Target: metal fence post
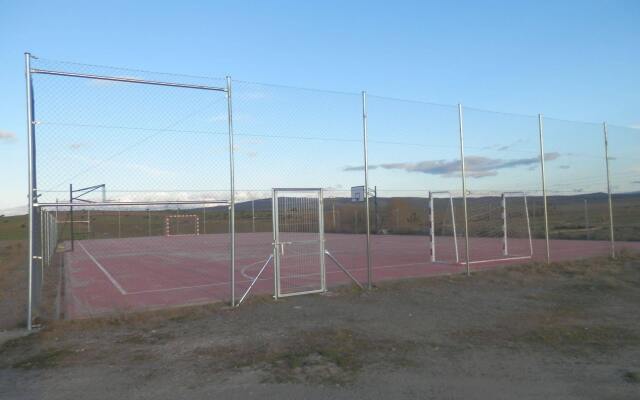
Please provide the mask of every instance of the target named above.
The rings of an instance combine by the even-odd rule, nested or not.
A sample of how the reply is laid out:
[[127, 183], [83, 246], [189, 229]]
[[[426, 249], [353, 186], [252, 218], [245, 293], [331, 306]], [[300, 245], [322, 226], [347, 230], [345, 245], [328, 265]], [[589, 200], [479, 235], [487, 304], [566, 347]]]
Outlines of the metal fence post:
[[232, 96], [231, 77], [227, 75], [226, 80], [228, 123], [229, 149], [230, 175], [230, 207], [229, 211], [230, 227], [230, 270], [231, 276], [230, 280], [231, 306], [235, 306], [235, 187], [234, 164], [234, 145], [233, 128], [232, 105]]
[[367, 109], [366, 92], [362, 91], [362, 108], [363, 130], [364, 161], [364, 182], [365, 188], [364, 188], [366, 215], [366, 247], [367, 269], [367, 285], [368, 289], [372, 289], [372, 276], [370, 234], [370, 220], [368, 174], [368, 143], [367, 120]]
[[508, 255], [508, 241], [507, 210], [507, 198], [504, 192], [501, 196], [501, 216], [503, 220], [503, 228], [502, 226], [503, 232], [503, 255], [506, 256]]
[[252, 232], [255, 233], [255, 212], [254, 199], [251, 200], [252, 212]]
[[26, 90], [27, 112], [28, 153], [28, 218], [29, 222], [28, 245], [28, 295], [27, 318], [27, 329], [32, 330], [33, 308], [34, 307], [33, 300], [34, 296], [33, 283], [33, 273], [35, 266], [35, 261], [36, 256], [34, 235], [36, 230], [34, 214], [37, 206], [36, 171], [36, 158], [35, 137], [34, 114], [33, 89], [31, 71], [31, 53], [25, 53], [25, 68]]
[[[74, 221], [73, 206], [71, 205], [69, 208], [69, 227], [71, 250], [73, 253], [74, 249], [74, 239], [75, 235], [74, 226]], [[74, 198], [73, 193], [73, 185], [69, 183], [69, 203], [72, 204], [73, 202]]]
[[542, 114], [538, 114], [539, 136], [540, 155], [541, 171], [541, 177], [543, 200], [544, 223], [545, 231], [546, 259], [547, 263], [550, 263], [550, 253], [549, 234], [548, 211], [547, 200], [546, 185], [545, 164], [544, 141], [544, 135], [543, 118]]
[[470, 259], [468, 219], [467, 197], [466, 184], [465, 159], [464, 152], [464, 137], [463, 114], [462, 104], [458, 104], [459, 129], [460, 145], [461, 166], [461, 170], [463, 202], [464, 223], [465, 229], [465, 251], [466, 255], [465, 259], [466, 267], [466, 274], [470, 276]]
[[614, 231], [613, 210], [612, 197], [610, 179], [609, 155], [608, 148], [608, 131], [606, 122], [603, 123], [604, 142], [605, 158], [606, 164], [607, 182], [608, 204], [609, 211], [610, 233], [610, 237], [611, 257], [615, 259], [615, 242]]

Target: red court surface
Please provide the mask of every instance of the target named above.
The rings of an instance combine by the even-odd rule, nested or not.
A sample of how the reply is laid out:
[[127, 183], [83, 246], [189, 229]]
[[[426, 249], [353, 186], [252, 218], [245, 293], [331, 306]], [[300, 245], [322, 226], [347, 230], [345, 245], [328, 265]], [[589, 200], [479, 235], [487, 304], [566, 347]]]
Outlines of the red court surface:
[[[225, 301], [230, 300], [229, 237], [225, 233], [212, 235], [85, 240], [76, 241], [74, 251], [65, 252], [65, 283], [64, 309], [66, 318], [73, 319], [128, 312]], [[460, 273], [465, 272], [465, 266], [454, 262], [453, 238], [449, 237], [437, 238], [436, 251], [438, 262], [430, 263], [429, 237], [414, 235], [371, 235], [373, 282]], [[237, 235], [235, 297], [239, 299], [272, 252], [272, 233], [243, 233]], [[364, 285], [367, 277], [366, 264], [365, 235], [352, 234], [326, 234], [326, 249]], [[492, 260], [470, 264], [473, 271], [529, 262], [531, 258], [519, 258], [508, 260], [495, 260], [502, 257], [502, 240], [491, 238], [470, 238], [470, 257], [471, 261]], [[552, 261], [562, 261], [609, 254], [609, 241], [552, 240], [550, 244]], [[329, 258], [325, 256], [327, 283], [328, 288], [349, 283], [349, 279]], [[274, 294], [273, 263], [270, 263], [250, 294]], [[508, 244], [513, 257], [529, 255], [529, 242], [525, 239], [511, 239]], [[533, 243], [534, 260], [545, 260], [544, 240], [535, 239]], [[640, 242], [616, 242], [617, 250], [625, 248], [640, 251]], [[464, 240], [459, 239], [460, 260], [464, 259]], [[283, 258], [300, 256], [286, 250]]]

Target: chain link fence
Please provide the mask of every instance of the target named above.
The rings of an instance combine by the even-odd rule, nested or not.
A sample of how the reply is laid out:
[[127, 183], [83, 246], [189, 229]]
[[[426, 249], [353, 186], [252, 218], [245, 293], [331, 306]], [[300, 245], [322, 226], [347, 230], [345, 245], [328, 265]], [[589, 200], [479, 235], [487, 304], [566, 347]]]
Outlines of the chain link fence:
[[[284, 264], [301, 282], [322, 273], [328, 287], [353, 283], [365, 288], [383, 280], [462, 272], [519, 262], [568, 260], [640, 248], [639, 177], [640, 132], [635, 128], [577, 122], [369, 95], [314, 90], [218, 78], [198, 77], [43, 60], [26, 55], [30, 154], [30, 325], [39, 310], [43, 271], [56, 265], [65, 272], [65, 316], [71, 318], [220, 301], [235, 305], [256, 294], [274, 294]], [[302, 221], [320, 231], [321, 246], [277, 239], [281, 220]], [[274, 215], [274, 189], [321, 189], [321, 211], [305, 212], [286, 191], [280, 191], [281, 215]], [[295, 271], [295, 259], [324, 261], [300, 271]], [[320, 257], [299, 254], [301, 248], [320, 253]]]

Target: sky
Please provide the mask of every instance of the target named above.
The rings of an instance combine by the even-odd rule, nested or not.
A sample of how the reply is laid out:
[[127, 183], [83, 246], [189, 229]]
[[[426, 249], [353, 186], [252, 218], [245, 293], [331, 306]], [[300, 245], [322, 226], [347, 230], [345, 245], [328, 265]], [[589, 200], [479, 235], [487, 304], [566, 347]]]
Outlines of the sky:
[[[463, 103], [469, 188], [479, 193], [512, 190], [539, 191], [538, 112], [545, 115], [545, 137], [550, 189], [566, 193], [606, 191], [601, 121], [609, 122], [614, 191], [640, 190], [640, 110], [640, 24], [640, 1], [467, 1], [449, 2], [409, 1], [382, 2], [370, 1], [228, 1], [136, 2], [0, 1], [0, 213], [23, 206], [27, 192], [24, 51], [37, 55], [36, 66], [224, 85], [222, 80], [78, 66], [47, 61], [56, 60], [196, 76], [233, 77], [236, 178], [240, 198], [262, 197], [273, 186], [320, 186], [340, 191], [362, 183], [361, 91], [367, 90], [370, 145], [370, 181], [391, 195], [429, 188], [459, 191], [459, 164], [457, 103]], [[36, 105], [39, 188], [48, 200], [63, 196], [69, 183], [79, 186], [105, 183], [115, 196], [196, 196], [221, 196], [228, 185], [225, 94], [161, 88], [141, 88], [46, 76], [34, 77]], [[323, 89], [307, 92], [294, 87]]]

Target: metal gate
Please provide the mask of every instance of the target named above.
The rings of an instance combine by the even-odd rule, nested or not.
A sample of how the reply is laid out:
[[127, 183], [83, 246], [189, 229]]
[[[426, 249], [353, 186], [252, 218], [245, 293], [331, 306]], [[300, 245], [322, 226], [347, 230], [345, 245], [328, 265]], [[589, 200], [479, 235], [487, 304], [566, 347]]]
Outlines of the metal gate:
[[323, 198], [322, 189], [290, 188], [286, 189], [273, 189], [273, 248], [275, 267], [275, 298], [304, 294], [324, 292], [326, 288], [324, 233]]

